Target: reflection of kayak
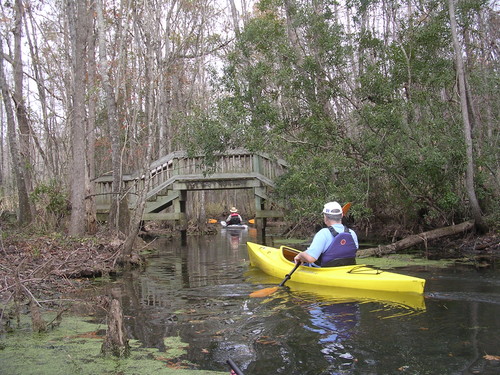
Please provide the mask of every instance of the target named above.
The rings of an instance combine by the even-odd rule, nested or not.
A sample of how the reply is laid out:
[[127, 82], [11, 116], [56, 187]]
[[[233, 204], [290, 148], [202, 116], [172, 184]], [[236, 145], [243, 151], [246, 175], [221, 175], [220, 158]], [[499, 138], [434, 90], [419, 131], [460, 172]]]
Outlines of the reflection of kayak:
[[221, 225], [226, 229], [230, 229], [241, 230], [248, 229], [248, 225], [242, 224], [235, 224], [227, 225], [225, 221], [221, 221]]
[[[292, 276], [291, 280], [298, 283], [302, 283], [320, 285], [327, 287], [335, 287], [382, 291], [412, 293], [423, 294], [425, 283], [425, 279], [404, 275], [373, 268], [365, 265], [354, 265], [334, 267], [326, 267], [322, 268], [316, 267], [300, 266]], [[247, 247], [251, 265], [259, 268], [267, 274], [281, 279], [293, 269], [294, 265], [293, 258], [299, 251], [282, 245], [279, 249], [260, 245], [252, 242], [247, 242]]]
[[[286, 287], [295, 293], [300, 293], [301, 298], [306, 299], [309, 297], [315, 301], [331, 303], [360, 302], [381, 302], [393, 306], [399, 306], [408, 307], [415, 310], [425, 310], [425, 303], [423, 294], [413, 293], [384, 291], [378, 290], [358, 289], [319, 285], [301, 283], [293, 281], [295, 272], [290, 280], [286, 283]], [[274, 277], [265, 274], [260, 270], [255, 268], [246, 272], [245, 276], [255, 283], [262, 284], [275, 284], [279, 281]]]
[[248, 226], [246, 225], [241, 224], [237, 225], [228, 225], [223, 228], [224, 229], [228, 229], [233, 230], [231, 229], [239, 230], [243, 230], [248, 229]]

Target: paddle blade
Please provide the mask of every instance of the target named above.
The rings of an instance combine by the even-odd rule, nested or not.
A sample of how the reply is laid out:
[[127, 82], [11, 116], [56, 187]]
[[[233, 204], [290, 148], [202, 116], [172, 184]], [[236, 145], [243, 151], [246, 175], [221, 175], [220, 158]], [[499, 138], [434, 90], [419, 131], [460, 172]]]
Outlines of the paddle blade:
[[255, 219], [251, 219], [247, 221], [251, 224], [254, 224], [255, 223]]
[[217, 220], [215, 219], [208, 219], [208, 223], [213, 224], [217, 223]]
[[250, 293], [250, 295], [249, 296], [253, 298], [265, 297], [273, 293], [279, 289], [279, 287], [272, 287], [263, 289]]
[[350, 208], [352, 203], [350, 202], [346, 203], [342, 208], [342, 211], [344, 216], [346, 215]]

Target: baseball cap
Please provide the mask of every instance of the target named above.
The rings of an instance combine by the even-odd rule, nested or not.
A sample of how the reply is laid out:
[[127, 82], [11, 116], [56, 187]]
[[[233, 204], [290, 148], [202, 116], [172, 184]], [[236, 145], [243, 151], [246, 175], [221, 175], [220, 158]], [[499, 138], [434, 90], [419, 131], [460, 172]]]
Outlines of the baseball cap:
[[335, 202], [329, 202], [325, 204], [322, 212], [325, 214], [329, 214], [334, 215], [342, 214], [342, 208], [339, 203]]

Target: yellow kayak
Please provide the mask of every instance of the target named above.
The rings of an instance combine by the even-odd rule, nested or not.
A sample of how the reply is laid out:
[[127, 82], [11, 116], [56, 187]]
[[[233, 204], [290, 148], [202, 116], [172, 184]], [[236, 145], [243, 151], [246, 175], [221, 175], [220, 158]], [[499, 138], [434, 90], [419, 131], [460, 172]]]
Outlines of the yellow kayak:
[[[333, 286], [327, 286], [301, 283], [293, 281], [295, 272], [286, 284], [287, 289], [304, 300], [313, 300], [320, 303], [334, 303], [357, 302], [363, 303], [374, 302], [381, 303], [386, 306], [399, 307], [406, 307], [418, 312], [426, 310], [425, 300], [423, 294], [375, 290], [361, 289], [345, 288]], [[256, 284], [277, 284], [280, 280], [275, 277], [266, 274], [256, 267], [252, 267], [244, 274], [247, 279]], [[268, 293], [264, 293], [263, 297], [267, 297]]]
[[[415, 293], [420, 294], [424, 293], [425, 279], [404, 275], [373, 268], [362, 264], [348, 266], [330, 267], [321, 268], [317, 267], [299, 266], [290, 278], [295, 282], [300, 283], [321, 285], [325, 287], [334, 287], [393, 292]], [[293, 258], [299, 251], [286, 246], [282, 246], [278, 248], [269, 247], [250, 242], [246, 242], [251, 266], [257, 267], [267, 274], [282, 279], [293, 269], [294, 265]]]

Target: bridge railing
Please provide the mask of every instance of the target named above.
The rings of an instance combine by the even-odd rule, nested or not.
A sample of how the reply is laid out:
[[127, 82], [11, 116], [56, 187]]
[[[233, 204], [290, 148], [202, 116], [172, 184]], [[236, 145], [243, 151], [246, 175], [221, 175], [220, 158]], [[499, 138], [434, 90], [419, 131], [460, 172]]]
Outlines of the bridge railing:
[[[267, 154], [253, 153], [243, 149], [236, 149], [225, 152], [215, 159], [214, 164], [208, 169], [203, 156], [188, 156], [188, 152], [176, 151], [150, 164], [149, 174], [150, 172], [148, 191], [155, 194], [177, 178], [181, 176], [197, 176], [201, 179], [216, 174], [247, 174], [251, 176], [259, 175], [272, 182], [278, 177], [283, 174], [286, 168], [286, 164], [283, 160], [270, 158]], [[96, 184], [96, 202], [98, 209], [104, 210], [110, 206], [112, 189], [112, 176], [101, 176], [95, 180]], [[147, 180], [144, 175], [123, 175], [124, 188], [128, 192], [129, 206], [134, 206], [138, 195], [145, 187]]]

